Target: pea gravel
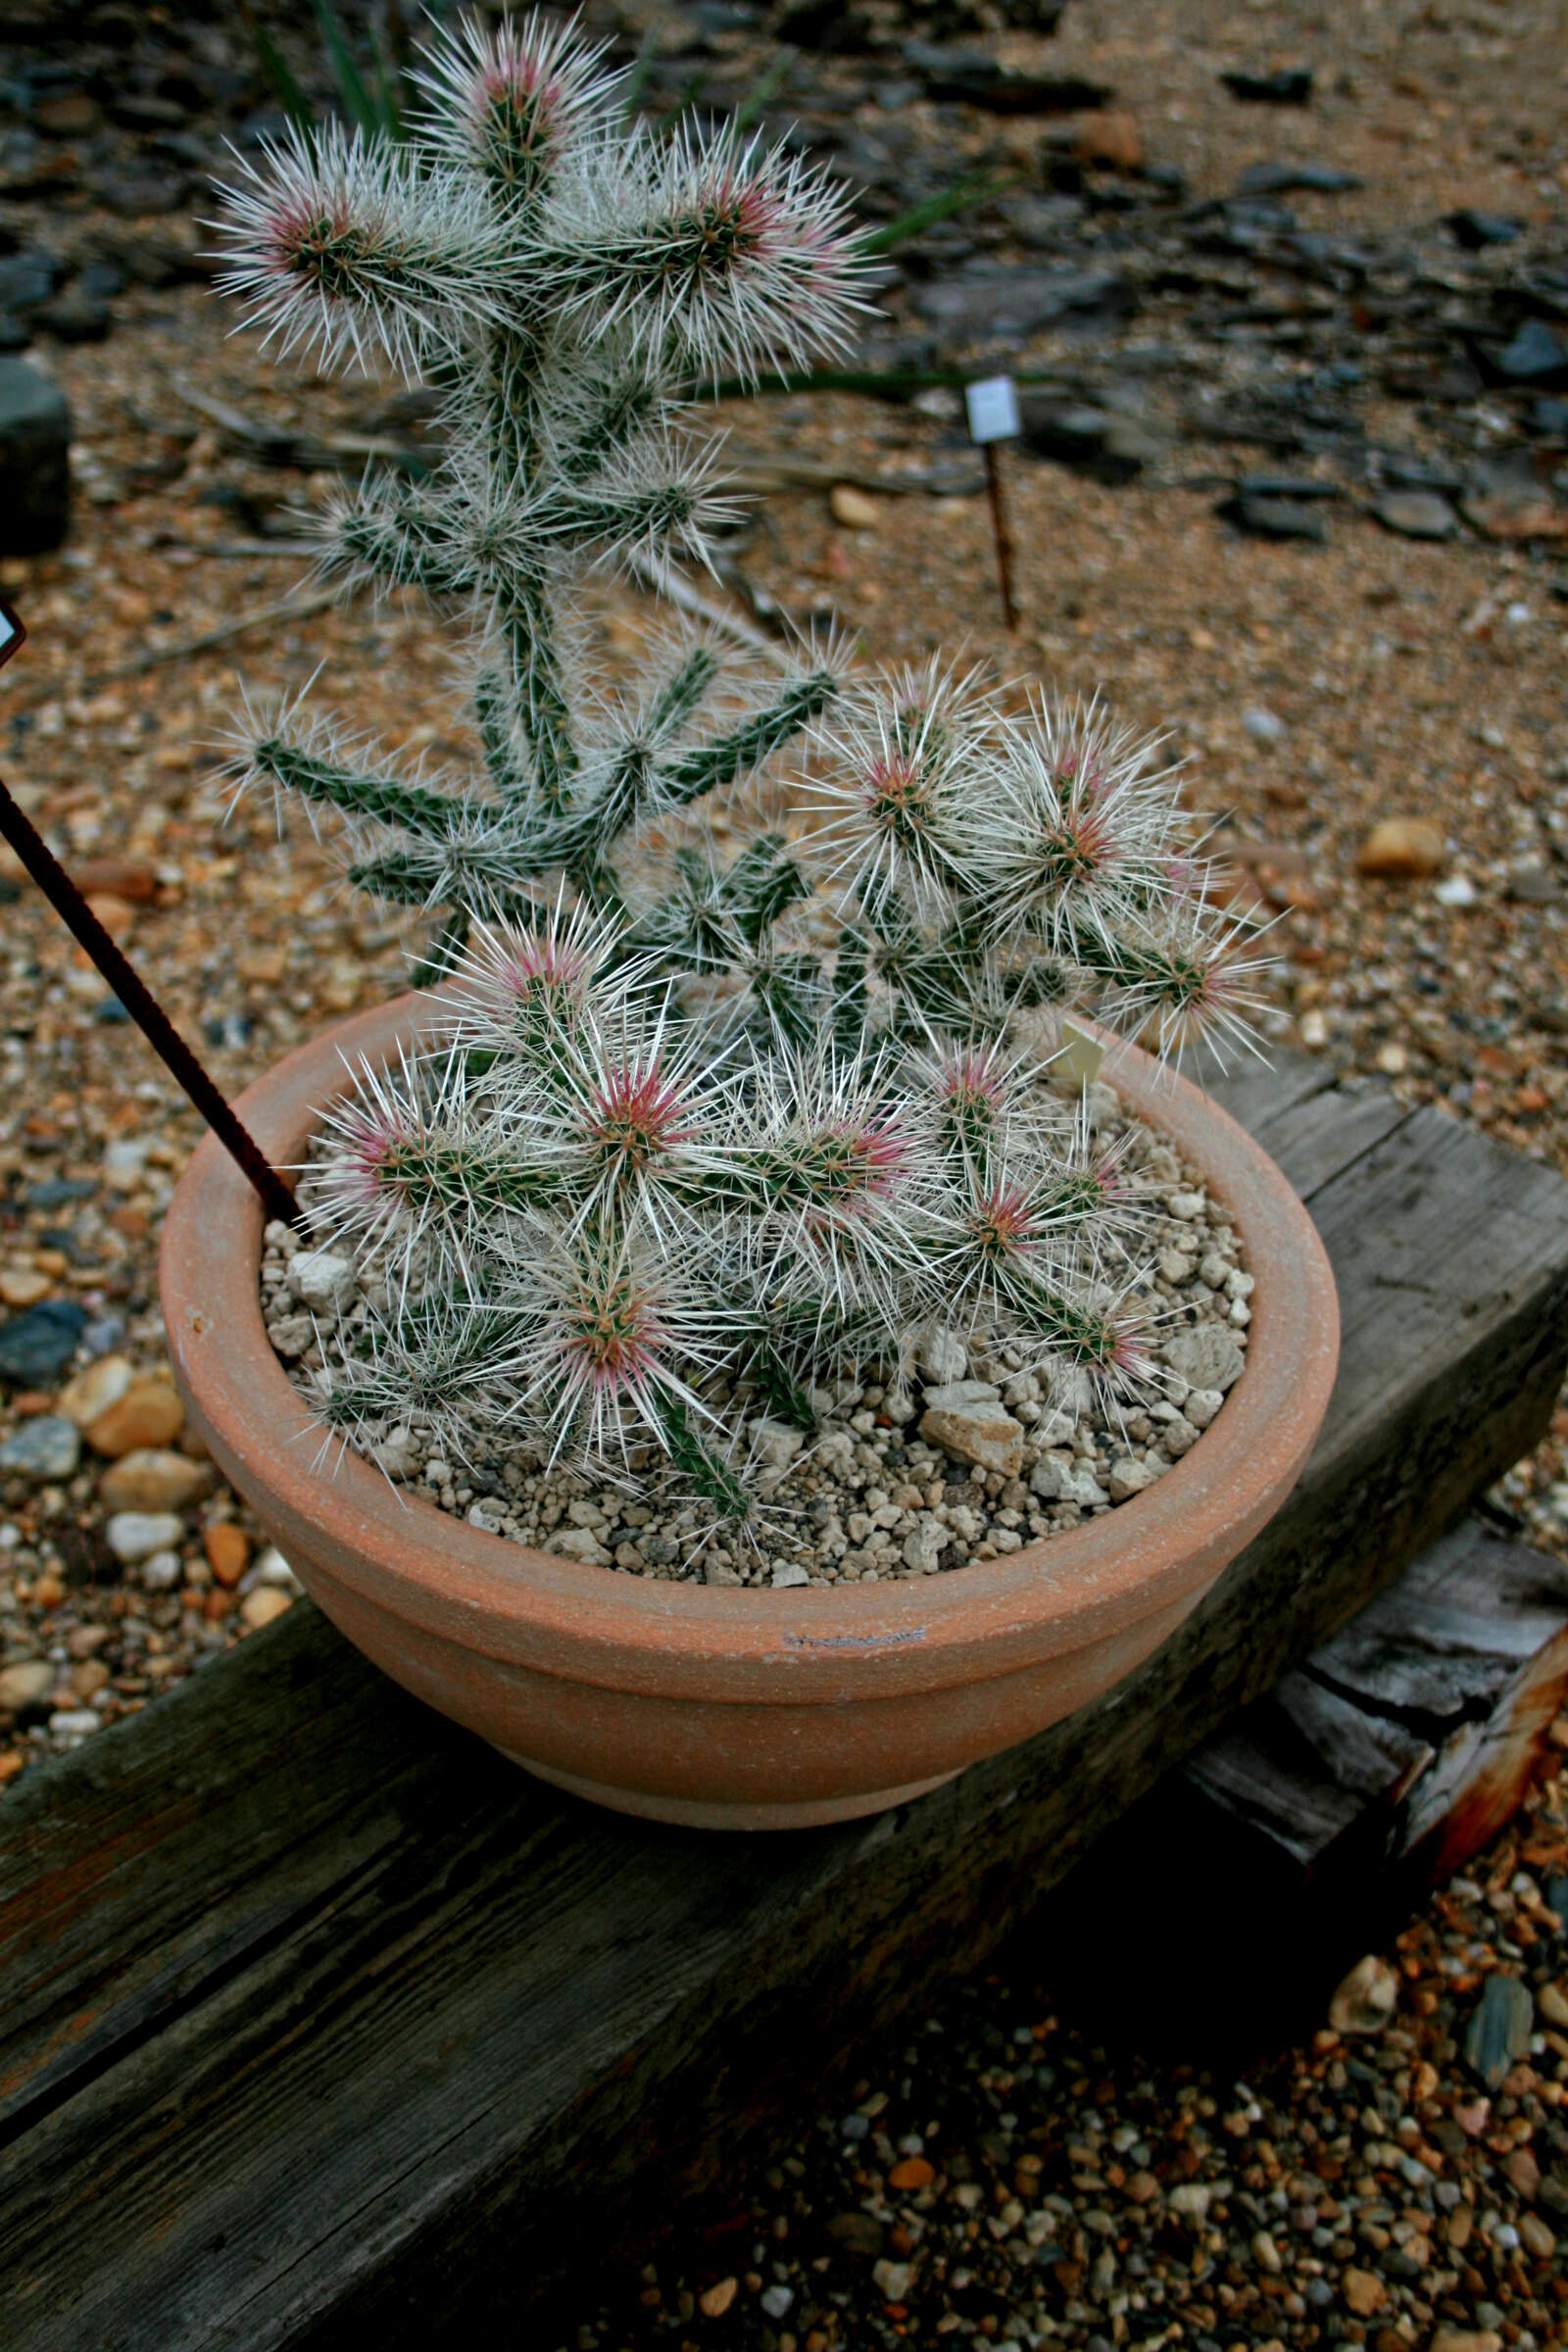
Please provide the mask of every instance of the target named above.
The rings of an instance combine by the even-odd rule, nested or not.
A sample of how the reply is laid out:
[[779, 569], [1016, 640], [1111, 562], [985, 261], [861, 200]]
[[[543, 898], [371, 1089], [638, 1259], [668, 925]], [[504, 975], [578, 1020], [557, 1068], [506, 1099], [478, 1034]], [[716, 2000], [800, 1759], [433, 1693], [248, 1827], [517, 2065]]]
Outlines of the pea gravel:
[[[397, 1482], [483, 1530], [602, 1567], [667, 1580], [766, 1587], [906, 1580], [985, 1561], [1077, 1527], [1145, 1490], [1196, 1445], [1245, 1365], [1253, 1283], [1230, 1218], [1159, 1133], [1128, 1117], [1109, 1084], [1091, 1089], [1090, 1114], [1100, 1141], [1125, 1141], [1129, 1181], [1142, 1198], [1133, 1254], [1150, 1265], [1148, 1306], [1159, 1358], [1157, 1389], [1145, 1406], [1118, 1414], [1090, 1400], [1086, 1383], [1026, 1370], [1013, 1345], [987, 1355], [944, 1329], [919, 1335], [903, 1378], [847, 1379], [817, 1394], [823, 1418], [810, 1436], [758, 1413], [747, 1421], [755, 1487], [762, 1504], [755, 1541], [731, 1536], [692, 1501], [635, 1498], [499, 1440], [481, 1463], [451, 1462], [418, 1421], [372, 1427], [362, 1449]], [[384, 1278], [384, 1260], [370, 1253], [356, 1265], [276, 1223], [269, 1227], [261, 1271], [263, 1315], [274, 1348], [307, 1404], [323, 1364], [366, 1318]]]

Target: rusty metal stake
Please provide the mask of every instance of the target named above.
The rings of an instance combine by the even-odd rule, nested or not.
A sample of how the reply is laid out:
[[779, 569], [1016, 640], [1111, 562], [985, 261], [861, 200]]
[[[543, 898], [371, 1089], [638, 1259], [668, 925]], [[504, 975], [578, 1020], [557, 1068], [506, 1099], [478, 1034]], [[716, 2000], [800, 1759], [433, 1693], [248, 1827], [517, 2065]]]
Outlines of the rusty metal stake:
[[1012, 583], [1012, 546], [1004, 510], [1001, 472], [997, 443], [989, 440], [982, 445], [996, 551], [1000, 590], [1005, 627], [1009, 634], [1016, 633], [1018, 621]]
[[[5, 785], [0, 778], [0, 833], [96, 966], [110, 988], [259, 1195], [269, 1218], [298, 1226], [304, 1215], [290, 1186], [266, 1156]], [[0, 667], [18, 650], [26, 633], [15, 611], [0, 597]]]

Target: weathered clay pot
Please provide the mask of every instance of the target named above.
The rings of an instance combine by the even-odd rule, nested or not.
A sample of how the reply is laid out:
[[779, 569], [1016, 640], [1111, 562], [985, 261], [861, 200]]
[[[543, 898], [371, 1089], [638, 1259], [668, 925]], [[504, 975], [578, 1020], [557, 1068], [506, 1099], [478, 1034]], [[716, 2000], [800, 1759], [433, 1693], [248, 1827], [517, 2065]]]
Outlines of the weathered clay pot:
[[[524, 1548], [396, 1492], [374, 1468], [351, 1454], [335, 1472], [315, 1468], [318, 1440], [266, 1339], [257, 1291], [263, 1212], [245, 1181], [211, 1137], [196, 1152], [167, 1215], [162, 1257], [163, 1300], [177, 1378], [193, 1419], [228, 1479], [251, 1502], [320, 1607], [356, 1645], [410, 1690], [551, 1782], [621, 1811], [701, 1827], [785, 1828], [862, 1815], [927, 1791], [973, 1761], [1022, 1740], [1109, 1689], [1164, 1641], [1278, 1506], [1296, 1480], [1325, 1411], [1338, 1358], [1338, 1311], [1332, 1276], [1312, 1223], [1283, 1176], [1253, 1141], [1202, 1095], [1124, 1049], [1113, 1069], [1122, 1096], [1170, 1136], [1237, 1221], [1257, 1279], [1247, 1370], [1199, 1445], [1151, 1489], [1080, 1529], [1001, 1558], [940, 1575], [856, 1587], [754, 1591], [653, 1581]], [[239, 1111], [275, 1165], [299, 1161], [322, 1104], [344, 1084], [344, 1056], [384, 1058], [418, 1025], [418, 999], [406, 998], [352, 1019], [291, 1055], [242, 1097]]]

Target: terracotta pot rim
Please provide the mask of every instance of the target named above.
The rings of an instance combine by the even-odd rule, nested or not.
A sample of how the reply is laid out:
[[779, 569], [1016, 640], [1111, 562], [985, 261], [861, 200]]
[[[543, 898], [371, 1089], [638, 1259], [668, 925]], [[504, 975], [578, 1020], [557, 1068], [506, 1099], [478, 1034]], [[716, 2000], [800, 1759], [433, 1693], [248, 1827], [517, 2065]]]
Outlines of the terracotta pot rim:
[[[266, 1338], [258, 1282], [262, 1206], [214, 1138], [204, 1139], [181, 1178], [166, 1219], [160, 1271], [175, 1374], [220, 1464], [245, 1494], [266, 1493], [271, 1517], [321, 1531], [354, 1569], [342, 1572], [365, 1598], [480, 1653], [589, 1683], [749, 1701], [849, 1698], [940, 1687], [1089, 1646], [1207, 1582], [1268, 1518], [1299, 1472], [1328, 1403], [1338, 1357], [1338, 1309], [1331, 1269], [1307, 1211], [1258, 1143], [1197, 1089], [1125, 1045], [1115, 1054], [1116, 1086], [1135, 1110], [1165, 1131], [1238, 1225], [1257, 1280], [1246, 1369], [1210, 1429], [1156, 1484], [1100, 1518], [995, 1559], [936, 1575], [849, 1587], [729, 1588], [664, 1583], [542, 1552], [473, 1527], [400, 1490], [351, 1451], [332, 1472], [313, 1467], [321, 1442]], [[381, 1060], [428, 1014], [428, 1001], [409, 995], [348, 1019], [291, 1054], [239, 1098], [238, 1111], [275, 1165], [297, 1162], [323, 1106], [359, 1059]]]

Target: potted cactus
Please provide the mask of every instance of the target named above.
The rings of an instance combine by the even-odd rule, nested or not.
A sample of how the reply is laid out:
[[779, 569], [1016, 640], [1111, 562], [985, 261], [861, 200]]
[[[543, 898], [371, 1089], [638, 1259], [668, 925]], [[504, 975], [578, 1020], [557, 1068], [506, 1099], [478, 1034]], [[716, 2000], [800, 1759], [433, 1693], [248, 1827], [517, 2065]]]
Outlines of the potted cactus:
[[[257, 1265], [261, 1216], [216, 1152], [199, 1152], [166, 1226], [166, 1305], [176, 1369], [218, 1457], [347, 1634], [403, 1682], [534, 1769], [610, 1804], [682, 1822], [773, 1826], [865, 1812], [947, 1777], [1107, 1687], [1181, 1618], [1289, 1488], [1323, 1412], [1336, 1354], [1332, 1283], [1305, 1214], [1263, 1153], [1165, 1067], [1190, 1038], [1244, 1028], [1250, 966], [1192, 860], [1172, 775], [1099, 708], [1017, 702], [938, 663], [877, 674], [832, 640], [796, 646], [779, 666], [674, 625], [633, 676], [595, 677], [582, 645], [583, 590], [595, 568], [699, 557], [722, 502], [713, 445], [693, 434], [688, 388], [718, 373], [753, 373], [847, 337], [865, 274], [840, 203], [818, 174], [722, 133], [662, 139], [626, 126], [615, 77], [572, 31], [540, 22], [441, 36], [422, 75], [426, 108], [407, 149], [325, 133], [272, 151], [229, 202], [230, 286], [286, 345], [371, 353], [446, 386], [444, 459], [419, 482], [368, 484], [327, 518], [323, 561], [461, 604], [472, 616], [473, 773], [413, 773], [298, 706], [251, 714], [233, 763], [245, 785], [334, 814], [359, 889], [433, 917], [418, 991], [294, 1055], [244, 1100], [252, 1130], [279, 1157], [307, 1166], [308, 1242], [270, 1232], [260, 1278], [287, 1279], [322, 1317], [290, 1377], [271, 1350]], [[790, 1466], [835, 1457], [853, 1480], [842, 1407], [870, 1395], [869, 1431], [907, 1429], [916, 1358], [943, 1342], [921, 1426], [983, 1476], [989, 1444], [1015, 1475], [1025, 1428], [1004, 1404], [1072, 1427], [1075, 1411], [1149, 1409], [1186, 1430], [1181, 1458], [1115, 1511], [947, 1574], [914, 1529], [903, 1571], [823, 1580], [790, 1564]], [[1168, 1171], [1195, 1171], [1247, 1251], [1248, 1366], [1219, 1416], [1179, 1412], [1188, 1388], [1163, 1362], [1146, 1250], [1140, 1255], [1138, 1149], [1102, 1123], [1156, 1130]], [[610, 1487], [677, 1531], [671, 1565], [631, 1545], [616, 1574], [590, 1525], [540, 1543], [563, 1494]], [[1090, 1093], [1103, 1032], [1065, 1024], [1091, 1010], [1151, 1051], [1127, 1045], [1113, 1063], [1116, 1094]], [[495, 1464], [529, 1497], [531, 1544], [497, 1534]], [[453, 1460], [473, 1466], [466, 1518], [424, 1498]]]

